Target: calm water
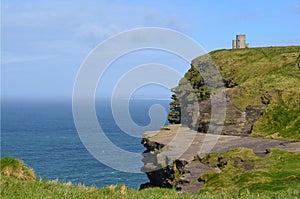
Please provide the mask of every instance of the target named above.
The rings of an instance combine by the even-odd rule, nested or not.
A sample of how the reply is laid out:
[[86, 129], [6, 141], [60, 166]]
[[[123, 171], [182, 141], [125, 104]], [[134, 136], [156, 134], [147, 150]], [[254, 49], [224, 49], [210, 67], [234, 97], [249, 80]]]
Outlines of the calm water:
[[[75, 128], [73, 120], [71, 102], [63, 101], [50, 102], [34, 101], [22, 101], [2, 100], [1, 121], [1, 156], [13, 156], [22, 159], [29, 167], [33, 168], [37, 176], [44, 179], [57, 179], [60, 181], [70, 181], [75, 184], [94, 185], [98, 187], [120, 184], [125, 184], [132, 188], [138, 189], [140, 184], [148, 181], [146, 175], [142, 173], [134, 174], [117, 171], [102, 164], [93, 157], [86, 149], [81, 142]], [[145, 149], [140, 143], [142, 139], [129, 136], [121, 131], [116, 124], [112, 116], [110, 109], [110, 101], [106, 100], [96, 103], [97, 114], [100, 123], [107, 136], [119, 147], [125, 150], [135, 152], [142, 153]], [[147, 125], [150, 121], [148, 114], [149, 107], [154, 104], [161, 104], [168, 111], [168, 100], [135, 100], [130, 102], [130, 112], [134, 121], [140, 125]]]

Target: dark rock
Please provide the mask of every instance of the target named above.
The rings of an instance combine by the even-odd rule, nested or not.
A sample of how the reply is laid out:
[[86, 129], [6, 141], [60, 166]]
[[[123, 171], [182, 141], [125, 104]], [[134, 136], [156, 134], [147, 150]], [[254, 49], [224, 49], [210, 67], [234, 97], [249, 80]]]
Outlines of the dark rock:
[[218, 163], [217, 165], [219, 168], [223, 168], [228, 164], [227, 161], [224, 160], [222, 156], [218, 157]]
[[184, 166], [189, 163], [186, 161], [175, 160], [174, 163], [178, 171], [182, 174], [186, 171], [184, 171]]
[[141, 190], [147, 188], [151, 188], [156, 187], [154, 185], [148, 182], [147, 183], [141, 184], [139, 190]]
[[165, 146], [157, 142], [151, 142], [147, 143], [148, 139], [142, 138], [141, 145], [142, 143], [145, 147], [146, 145], [146, 147], [148, 151], [152, 151], [159, 150]]
[[146, 173], [148, 178], [153, 186], [164, 188], [172, 188], [172, 186], [169, 182], [170, 179], [172, 181], [174, 178], [174, 172], [171, 167], [168, 166], [168, 167], [153, 171], [149, 172]]
[[264, 108], [265, 107], [257, 106], [250, 106], [250, 105], [246, 107], [246, 119], [248, 123], [253, 123], [262, 115]]

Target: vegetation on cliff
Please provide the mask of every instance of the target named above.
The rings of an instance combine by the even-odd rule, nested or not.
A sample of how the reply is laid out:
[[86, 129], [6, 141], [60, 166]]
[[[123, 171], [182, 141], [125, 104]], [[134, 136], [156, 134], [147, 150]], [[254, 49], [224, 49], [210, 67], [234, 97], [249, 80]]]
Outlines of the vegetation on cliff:
[[[275, 47], [253, 48], [226, 50], [219, 50], [208, 53], [219, 70], [226, 88], [226, 94], [234, 107], [245, 113], [250, 106], [250, 112], [252, 107], [259, 108], [264, 112], [257, 120], [253, 120], [254, 124], [248, 121], [242, 121], [247, 125], [251, 125], [250, 129], [252, 135], [278, 139], [295, 140], [300, 141], [300, 92], [299, 88], [300, 82], [300, 69], [298, 65], [300, 62], [300, 46], [292, 46], [288, 47]], [[189, 101], [191, 97], [191, 93], [195, 93], [199, 102], [208, 99], [212, 89], [204, 82], [199, 70], [204, 70], [198, 67], [206, 62], [207, 56], [201, 56], [192, 61], [191, 68], [185, 75], [177, 87], [173, 89], [175, 95], [179, 98], [181, 102]], [[195, 105], [186, 103], [181, 107], [183, 112], [189, 112]], [[183, 124], [191, 122], [182, 120]], [[226, 122], [230, 124], [230, 119]], [[198, 125], [202, 125], [200, 120]]]
[[170, 111], [168, 115], [168, 121], [171, 123], [175, 124], [179, 124], [181, 121], [181, 116], [180, 118], [181, 112], [181, 108], [179, 100], [176, 96], [177, 95], [172, 95], [171, 99], [173, 100], [170, 104]]

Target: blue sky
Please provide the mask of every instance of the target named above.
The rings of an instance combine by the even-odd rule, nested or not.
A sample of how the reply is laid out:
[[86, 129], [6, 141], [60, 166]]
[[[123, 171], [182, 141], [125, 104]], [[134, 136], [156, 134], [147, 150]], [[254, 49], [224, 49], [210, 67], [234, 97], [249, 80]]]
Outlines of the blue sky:
[[[131, 0], [66, 1], [58, 0], [47, 1], [13, 0], [1, 0], [1, 95], [6, 97], [29, 98], [71, 98], [75, 79], [81, 64], [89, 53], [96, 45], [113, 35], [129, 29], [141, 27], [160, 27], [173, 29], [181, 32], [193, 38], [208, 51], [223, 48], [230, 48], [232, 39], [239, 33], [247, 34], [247, 40], [251, 47], [287, 45], [300, 45], [300, 0], [295, 0], [257, 1], [259, 0], [245, 1], [229, 0], [225, 1], [217, 0], [206, 1], [176, 0], [147, 0], [143, 1]], [[106, 81], [107, 85], [103, 85], [96, 94], [100, 96], [109, 96], [114, 84], [122, 74], [136, 65], [151, 62], [157, 62], [170, 65], [181, 73], [190, 68], [188, 64], [177, 58], [155, 52], [151, 52], [149, 57], [139, 53], [133, 54], [115, 64], [107, 72]], [[136, 96], [163, 98], [168, 97], [170, 93], [164, 88], [152, 85], [137, 90]]]

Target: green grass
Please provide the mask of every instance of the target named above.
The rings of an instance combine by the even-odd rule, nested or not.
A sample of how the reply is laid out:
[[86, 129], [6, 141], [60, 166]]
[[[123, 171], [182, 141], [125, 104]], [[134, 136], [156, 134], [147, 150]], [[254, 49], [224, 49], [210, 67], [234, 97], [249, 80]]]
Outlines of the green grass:
[[139, 191], [128, 188], [124, 185], [101, 188], [70, 185], [53, 181], [40, 180], [32, 181], [21, 181], [10, 177], [2, 176], [0, 181], [1, 189], [1, 198], [4, 199], [8, 198], [13, 199], [18, 198], [22, 199], [31, 198], [64, 198], [68, 199], [75, 198], [81, 199], [88, 198], [115, 199], [188, 199], [205, 198], [210, 199], [253, 198], [253, 199], [262, 198], [266, 199], [271, 198], [299, 198], [300, 191], [293, 189], [288, 189], [284, 191], [252, 193], [251, 192], [233, 193], [222, 192], [218, 193], [203, 192], [199, 194], [193, 195], [185, 193], [185, 194], [178, 193], [174, 190], [170, 189], [154, 188], [146, 189]]
[[31, 180], [35, 180], [36, 178], [33, 170], [27, 167], [26, 166], [21, 160], [16, 159], [8, 156], [6, 157], [1, 158], [0, 164], [1, 172], [1, 176], [7, 176], [16, 178], [20, 180], [26, 180], [30, 181]]
[[[1, 172], [0, 188], [1, 186], [1, 198], [7, 198], [11, 199], [16, 198], [84, 198], [119, 199], [165, 199], [183, 199], [206, 198], [210, 199], [237, 198], [279, 198], [300, 198], [299, 179], [299, 154], [285, 152], [278, 150], [271, 150], [271, 153], [267, 155], [267, 159], [262, 163], [262, 159], [256, 156], [248, 149], [234, 149], [226, 153], [221, 154], [225, 161], [231, 161], [232, 157], [248, 158], [248, 160], [255, 161], [255, 170], [251, 171], [244, 171], [238, 166], [234, 169], [230, 163], [230, 168], [227, 166], [222, 168], [223, 174], [206, 174], [206, 183], [205, 187], [199, 194], [193, 195], [187, 193], [181, 194], [172, 189], [150, 188], [139, 191], [129, 188], [124, 185], [114, 186], [109, 186], [104, 188], [90, 187], [82, 185], [73, 185], [70, 183], [63, 183], [56, 181], [51, 181], [39, 179], [31, 180], [23, 180], [19, 179], [15, 176], [8, 176]], [[206, 158], [206, 162], [210, 162], [217, 155], [215, 154], [210, 157]], [[22, 161], [14, 159], [20, 163]], [[16, 168], [12, 164], [11, 168]], [[212, 161], [211, 164], [217, 164]], [[21, 171], [18, 169], [14, 172]]]
[[288, 192], [288, 190], [298, 190], [297, 195], [300, 198], [300, 153], [294, 153], [276, 149], [269, 149], [269, 153], [263, 157], [256, 156], [251, 149], [241, 148], [236, 149], [232, 149], [227, 152], [221, 154], [211, 153], [201, 160], [201, 162], [213, 167], [219, 167], [222, 171], [221, 173], [209, 172], [205, 173], [200, 176], [201, 180], [205, 181], [205, 186], [201, 191], [201, 193], [209, 192], [210, 193], [217, 193], [221, 192], [245, 194], [248, 193], [263, 193], [268, 192], [272, 193], [279, 191], [284, 192]]
[[269, 138], [278, 139], [282, 139], [298, 141], [300, 140], [300, 96], [295, 95], [295, 93], [285, 93], [284, 99], [278, 100], [274, 100], [267, 108], [264, 115], [255, 123], [252, 134], [254, 136], [263, 136]]

